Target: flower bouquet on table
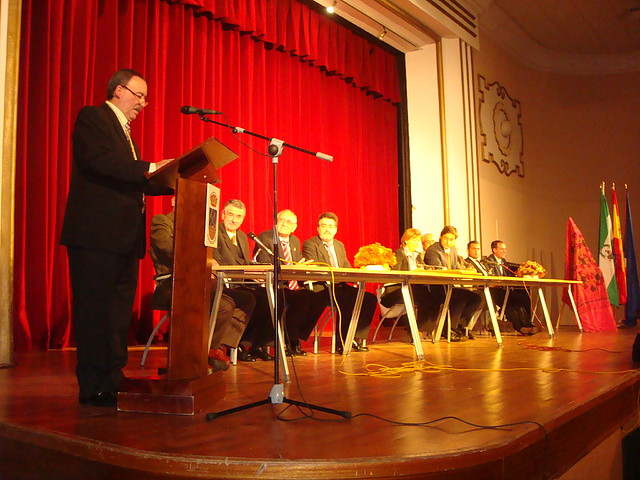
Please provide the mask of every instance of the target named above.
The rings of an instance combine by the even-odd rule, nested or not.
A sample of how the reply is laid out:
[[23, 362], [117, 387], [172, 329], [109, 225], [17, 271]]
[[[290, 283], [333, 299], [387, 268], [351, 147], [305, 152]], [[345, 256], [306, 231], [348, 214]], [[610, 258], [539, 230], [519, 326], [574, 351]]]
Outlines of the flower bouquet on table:
[[376, 242], [376, 243], [371, 244], [360, 247], [354, 258], [354, 266], [357, 268], [364, 268], [372, 266], [379, 266], [380, 269], [389, 269], [394, 266], [397, 262], [395, 254], [392, 250]]
[[526, 278], [542, 278], [546, 275], [546, 271], [544, 267], [538, 263], [534, 261], [526, 261], [518, 267], [516, 272], [516, 276]]

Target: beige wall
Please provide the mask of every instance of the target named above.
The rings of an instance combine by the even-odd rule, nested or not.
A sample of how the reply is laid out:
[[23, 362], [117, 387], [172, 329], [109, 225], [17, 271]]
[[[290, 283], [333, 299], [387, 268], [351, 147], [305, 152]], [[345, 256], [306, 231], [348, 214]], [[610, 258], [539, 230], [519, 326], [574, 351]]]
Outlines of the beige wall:
[[[499, 174], [495, 166], [480, 161], [479, 180], [483, 254], [490, 254], [490, 242], [498, 236], [507, 243], [509, 261], [523, 261], [529, 259], [540, 261], [554, 277], [562, 277], [564, 270], [565, 223], [570, 215], [576, 221], [593, 253], [598, 249], [599, 183], [607, 181], [607, 197], [612, 182], [616, 183], [624, 232], [624, 183], [628, 184], [632, 202], [632, 213], [635, 217], [634, 237], [640, 241], [640, 81], [640, 73], [594, 76], [564, 75], [532, 70], [510, 56], [487, 37], [481, 35], [481, 50], [474, 55], [475, 71], [489, 82], [498, 82], [506, 88], [511, 97], [521, 102], [524, 145], [525, 178]], [[558, 295], [553, 295], [552, 315], [558, 313]], [[572, 322], [565, 308], [563, 323]]]

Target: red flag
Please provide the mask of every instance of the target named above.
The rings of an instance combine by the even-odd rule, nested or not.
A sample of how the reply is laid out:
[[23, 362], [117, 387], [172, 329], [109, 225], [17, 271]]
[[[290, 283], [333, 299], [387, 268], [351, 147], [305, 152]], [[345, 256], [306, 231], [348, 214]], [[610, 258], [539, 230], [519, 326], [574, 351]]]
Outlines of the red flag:
[[[584, 239], [583, 235], [571, 217], [569, 217], [567, 225], [565, 259], [565, 279], [576, 280], [582, 280], [582, 284], [573, 285], [570, 287], [574, 298], [583, 328], [585, 332], [613, 331], [617, 328], [601, 270], [595, 261]], [[563, 293], [563, 300], [567, 305], [571, 306], [566, 287]]]
[[624, 254], [618, 203], [615, 187], [613, 183], [612, 190], [612, 245], [615, 267], [615, 274], [618, 291], [619, 304], [624, 305], [627, 300], [626, 273]]

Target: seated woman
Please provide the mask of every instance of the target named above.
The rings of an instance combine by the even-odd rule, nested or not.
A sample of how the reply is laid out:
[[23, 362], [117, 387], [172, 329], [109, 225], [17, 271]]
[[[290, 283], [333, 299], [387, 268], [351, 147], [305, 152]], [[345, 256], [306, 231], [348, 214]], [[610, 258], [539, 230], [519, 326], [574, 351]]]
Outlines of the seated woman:
[[[402, 234], [400, 247], [395, 252], [397, 262], [393, 269], [397, 270], [414, 270], [424, 265], [421, 239], [422, 237], [420, 231], [414, 228], [409, 228]], [[433, 324], [437, 316], [439, 305], [432, 294], [428, 285], [411, 285], [411, 289], [414, 302], [417, 309], [417, 323], [419, 331], [424, 332], [432, 330]], [[404, 303], [400, 284], [391, 284], [385, 286], [381, 301], [382, 305], [389, 308], [395, 304]], [[427, 324], [431, 321], [431, 325]]]

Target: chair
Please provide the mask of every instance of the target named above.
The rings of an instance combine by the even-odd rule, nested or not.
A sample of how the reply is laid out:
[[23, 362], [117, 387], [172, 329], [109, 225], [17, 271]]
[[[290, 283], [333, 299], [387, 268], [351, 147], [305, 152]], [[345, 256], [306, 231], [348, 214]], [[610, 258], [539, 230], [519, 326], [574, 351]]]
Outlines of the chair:
[[[149, 337], [144, 350], [140, 364], [142, 366], [146, 365], [145, 364], [149, 349], [158, 331], [164, 323], [169, 317], [169, 313], [168, 309], [164, 309], [156, 308], [158, 310], [162, 310], [166, 311], [166, 313], [157, 324], [152, 332]], [[171, 278], [172, 274], [170, 273], [156, 276], [155, 279], [154, 295], [156, 294], [156, 290], [158, 287], [158, 283]]]
[[[285, 378], [289, 378], [288, 367], [286, 363], [285, 345], [284, 340], [285, 340], [284, 327], [287, 308], [286, 303], [283, 308], [280, 325], [280, 329], [277, 333], [279, 341], [281, 357], [283, 361], [283, 367], [285, 374]], [[229, 347], [229, 353], [230, 363], [236, 367], [238, 360], [238, 347]], [[230, 288], [233, 283], [243, 284], [248, 282], [245, 280], [235, 282], [228, 279], [224, 279], [223, 282], [226, 288]], [[271, 305], [273, 301], [273, 296], [271, 288], [266, 290], [269, 302]], [[212, 305], [210, 324], [212, 327], [214, 323], [213, 319], [214, 305]], [[274, 321], [273, 316], [273, 312], [271, 312], [272, 317], [272, 321]], [[261, 287], [266, 285], [260, 283]]]
[[382, 314], [373, 336], [372, 341], [373, 344], [376, 340], [379, 330], [386, 318], [396, 318], [392, 326], [388, 339], [389, 341], [392, 339], [393, 333], [401, 317], [406, 314], [406, 308], [403, 302], [395, 304], [390, 307], [385, 307], [381, 302], [383, 287], [379, 287], [376, 292], [379, 307]]
[[331, 353], [335, 353], [336, 328], [335, 315], [335, 310], [333, 306], [333, 299], [332, 301], [332, 305], [325, 310], [319, 319], [314, 328], [313, 353], [317, 355], [319, 346], [320, 340], [328, 322], [331, 322], [331, 329], [332, 333], [331, 338]]
[[[331, 321], [331, 330], [332, 334], [331, 339], [331, 352], [333, 355], [336, 351], [336, 309], [335, 300], [332, 294], [331, 282], [326, 282], [329, 295], [330, 303], [329, 307], [323, 313], [316, 324], [314, 328], [313, 353], [317, 355], [320, 340], [328, 322]], [[312, 289], [313, 282], [304, 282]], [[321, 324], [320, 328], [317, 327]]]
[[[169, 273], [167, 274], [158, 275], [154, 278], [156, 282], [152, 299], [152, 305], [156, 303], [161, 305], [154, 305], [154, 309], [167, 312], [161, 319], [155, 327], [148, 339], [142, 356], [140, 365], [145, 366], [147, 356], [151, 345], [158, 331], [169, 317], [170, 302], [167, 306], [165, 295], [157, 295], [158, 287], [160, 283], [171, 278], [173, 274]], [[233, 365], [237, 365], [237, 352], [232, 352]], [[210, 338], [212, 334], [213, 319], [210, 315]], [[211, 311], [211, 315], [213, 315], [213, 308]]]

